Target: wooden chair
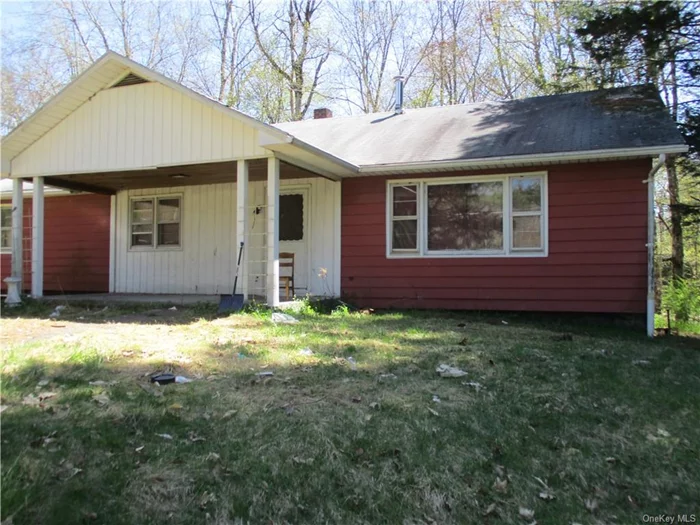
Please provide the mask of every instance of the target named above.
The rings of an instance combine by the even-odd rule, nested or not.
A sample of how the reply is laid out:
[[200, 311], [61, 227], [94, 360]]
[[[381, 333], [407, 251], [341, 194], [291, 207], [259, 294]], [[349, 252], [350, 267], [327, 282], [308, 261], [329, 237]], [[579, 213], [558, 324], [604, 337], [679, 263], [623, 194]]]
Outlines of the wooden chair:
[[[283, 252], [279, 254], [279, 261], [280, 273], [282, 273], [283, 269], [290, 268], [290, 275], [280, 275], [280, 282], [285, 286], [285, 300], [289, 301], [295, 296], [294, 281], [295, 254], [292, 252]], [[290, 293], [290, 288], [291, 290], [291, 296]]]

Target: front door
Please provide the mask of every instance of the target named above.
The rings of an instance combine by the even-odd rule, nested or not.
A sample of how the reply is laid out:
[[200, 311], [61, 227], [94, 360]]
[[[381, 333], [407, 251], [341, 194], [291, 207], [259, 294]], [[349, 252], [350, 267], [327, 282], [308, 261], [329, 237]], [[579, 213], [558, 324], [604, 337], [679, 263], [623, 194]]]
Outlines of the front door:
[[[291, 189], [284, 188], [280, 190], [279, 203], [279, 253], [289, 252], [294, 253], [294, 282], [295, 294], [300, 297], [308, 294], [309, 280], [309, 234], [308, 221], [309, 209], [308, 188]], [[280, 267], [280, 276], [291, 275], [290, 268]], [[280, 297], [284, 300], [284, 288], [281, 282], [280, 291]]]

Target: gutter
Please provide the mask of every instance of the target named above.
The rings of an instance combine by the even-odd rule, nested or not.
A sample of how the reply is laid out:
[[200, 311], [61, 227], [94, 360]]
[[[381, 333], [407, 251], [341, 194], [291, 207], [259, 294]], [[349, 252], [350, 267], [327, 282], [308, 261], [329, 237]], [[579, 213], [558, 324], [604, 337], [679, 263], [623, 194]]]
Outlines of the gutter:
[[656, 156], [664, 154], [676, 154], [688, 152], [688, 145], [678, 145], [637, 148], [607, 149], [558, 153], [489, 157], [476, 159], [397, 163], [378, 165], [363, 165], [359, 167], [359, 175], [368, 175], [405, 172], [410, 171], [433, 171], [501, 167], [505, 165], [514, 165], [522, 163], [548, 163], [620, 159], [624, 158]]
[[654, 176], [662, 166], [663, 167], [666, 161], [666, 154], [661, 154], [649, 173], [648, 178], [643, 182], [647, 184], [648, 197], [647, 222], [647, 295], [646, 320], [646, 329], [648, 337], [653, 338], [655, 325], [655, 268], [654, 262], [655, 244], [655, 193]]

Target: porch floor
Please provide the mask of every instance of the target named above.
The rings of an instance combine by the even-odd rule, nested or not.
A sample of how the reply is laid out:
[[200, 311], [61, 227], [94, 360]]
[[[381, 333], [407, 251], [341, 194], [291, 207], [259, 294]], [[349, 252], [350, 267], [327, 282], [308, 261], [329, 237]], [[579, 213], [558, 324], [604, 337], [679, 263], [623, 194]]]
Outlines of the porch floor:
[[[89, 301], [103, 303], [155, 303], [173, 305], [191, 305], [201, 303], [218, 304], [220, 299], [220, 295], [191, 294], [142, 294], [120, 293], [87, 293], [85, 294], [51, 295], [47, 295], [42, 298], [43, 301], [58, 302], [64, 303]], [[298, 303], [291, 301], [281, 301], [278, 308], [283, 309], [294, 308]], [[262, 298], [256, 298], [260, 301]]]
[[190, 305], [200, 303], [218, 303], [220, 295], [188, 294], [141, 294], [119, 293], [87, 293], [85, 294], [51, 295], [47, 295], [42, 298], [44, 301], [59, 302], [80, 302], [89, 301], [109, 303], [157, 303], [177, 305]]

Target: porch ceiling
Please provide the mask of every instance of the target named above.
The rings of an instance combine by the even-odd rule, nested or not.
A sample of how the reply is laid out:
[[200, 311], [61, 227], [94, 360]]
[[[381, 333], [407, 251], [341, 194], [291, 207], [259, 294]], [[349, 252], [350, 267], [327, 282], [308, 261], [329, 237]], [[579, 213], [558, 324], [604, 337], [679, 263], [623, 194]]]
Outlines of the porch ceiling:
[[[105, 194], [113, 194], [123, 190], [200, 185], [235, 182], [236, 178], [236, 161], [162, 167], [144, 170], [86, 173], [46, 177], [46, 183], [52, 186], [71, 190]], [[294, 179], [320, 176], [312, 172], [283, 161], [280, 164], [280, 179]], [[249, 181], [267, 180], [267, 159], [262, 159], [249, 160]]]

